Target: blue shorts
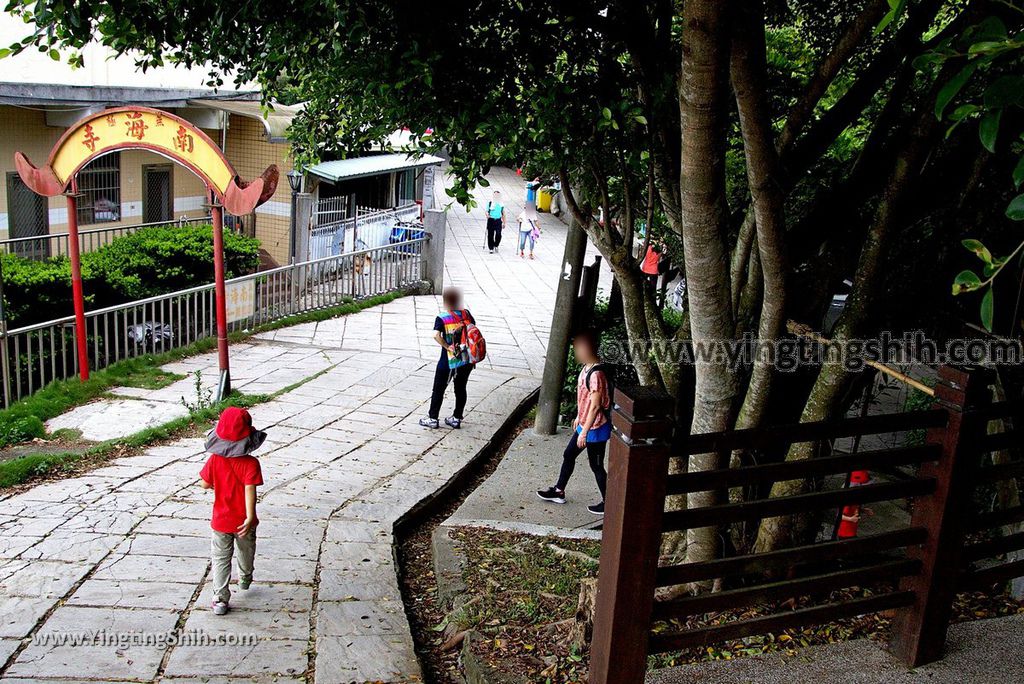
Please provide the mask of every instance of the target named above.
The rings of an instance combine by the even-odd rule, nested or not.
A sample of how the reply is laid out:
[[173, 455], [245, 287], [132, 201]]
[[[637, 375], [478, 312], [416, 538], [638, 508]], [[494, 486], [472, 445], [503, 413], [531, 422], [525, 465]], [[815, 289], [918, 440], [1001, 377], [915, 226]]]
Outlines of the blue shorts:
[[[593, 428], [587, 432], [587, 443], [603, 442], [608, 441], [611, 435], [611, 426], [610, 422], [606, 422], [601, 426], [597, 428]], [[580, 434], [582, 430], [582, 426], [576, 426], [576, 433]]]

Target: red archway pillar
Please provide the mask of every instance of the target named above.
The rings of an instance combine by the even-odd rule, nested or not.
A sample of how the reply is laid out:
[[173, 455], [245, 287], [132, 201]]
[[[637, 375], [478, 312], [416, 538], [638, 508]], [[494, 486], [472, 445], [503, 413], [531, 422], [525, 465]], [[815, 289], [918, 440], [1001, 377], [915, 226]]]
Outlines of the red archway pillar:
[[213, 230], [214, 263], [215, 273], [215, 305], [219, 367], [220, 373], [217, 396], [218, 401], [225, 399], [231, 390], [228, 348], [228, 337], [226, 311], [226, 297], [223, 228], [223, 207], [212, 194], [211, 211]]
[[81, 380], [85, 381], [89, 379], [89, 360], [83, 290], [81, 272], [80, 253], [77, 218], [77, 188], [73, 182], [70, 192], [65, 195], [68, 215], [67, 223], [68, 229], [69, 255], [71, 270], [73, 302], [75, 321], [75, 343]]

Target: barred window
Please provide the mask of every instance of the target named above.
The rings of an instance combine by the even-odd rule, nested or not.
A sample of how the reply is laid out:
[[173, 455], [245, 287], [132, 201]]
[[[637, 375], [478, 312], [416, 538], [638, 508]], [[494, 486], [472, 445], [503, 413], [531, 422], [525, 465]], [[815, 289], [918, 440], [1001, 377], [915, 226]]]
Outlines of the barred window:
[[78, 189], [79, 193], [77, 211], [79, 225], [119, 221], [121, 214], [120, 152], [114, 152], [93, 160], [78, 172]]

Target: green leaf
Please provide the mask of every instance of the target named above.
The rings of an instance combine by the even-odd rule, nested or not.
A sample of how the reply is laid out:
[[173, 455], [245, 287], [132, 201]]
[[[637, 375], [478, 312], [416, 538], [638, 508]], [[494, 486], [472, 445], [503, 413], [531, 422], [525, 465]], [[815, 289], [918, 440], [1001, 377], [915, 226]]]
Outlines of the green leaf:
[[1024, 181], [1024, 155], [1019, 160], [1013, 172], [1012, 177], [1016, 188], [1019, 188]]
[[891, 10], [886, 14], [875, 28], [874, 33], [876, 35], [880, 34], [902, 14], [907, 4], [907, 0], [887, 0]]
[[1005, 215], [1012, 220], [1017, 221], [1024, 221], [1024, 194], [1021, 194], [1013, 199], [1006, 208]]
[[1002, 109], [987, 112], [983, 117], [979, 125], [979, 136], [982, 144], [988, 151], [994, 153], [999, 127]]
[[932, 66], [942, 64], [947, 58], [946, 56], [938, 52], [932, 51], [921, 54], [913, 60], [913, 67], [918, 71], [924, 71]]
[[55, 49], [51, 49], [49, 52], [49, 56], [52, 60], [56, 61], [60, 61], [60, 53]]
[[990, 286], [981, 301], [980, 312], [981, 320], [983, 325], [987, 331], [992, 332], [994, 312], [994, 297], [993, 290]]
[[602, 109], [602, 115], [605, 120], [609, 120], [610, 121], [612, 117], [612, 113], [610, 109], [606, 107]]
[[636, 122], [637, 122], [642, 125], [646, 125], [649, 123], [648, 122], [645, 116], [641, 115], [636, 115], [634, 118]]
[[993, 15], [988, 17], [980, 23], [969, 28], [965, 33], [970, 35], [973, 40], [985, 40], [1000, 41], [1008, 39], [1008, 30], [1003, 20], [998, 17]]
[[974, 253], [983, 261], [987, 264], [992, 263], [992, 256], [990, 252], [979, 240], [973, 239], [964, 239], [962, 242], [963, 246], [968, 250]]
[[1020, 105], [1024, 100], [1024, 77], [1015, 75], [1004, 75], [994, 80], [984, 91], [983, 100], [986, 107], [992, 109], [1000, 108], [1012, 105]]
[[956, 96], [964, 86], [979, 66], [977, 62], [971, 62], [966, 65], [949, 81], [945, 84], [936, 97], [935, 114], [938, 119], [941, 119], [944, 111], [948, 105]]
[[6, 48], [0, 48], [0, 59], [2, 59], [8, 57], [12, 52], [10, 49]]
[[981, 281], [977, 274], [970, 270], [964, 270], [957, 275], [954, 281], [952, 291], [953, 295], [958, 295], [964, 292], [968, 292], [976, 289], [981, 286]]
[[982, 109], [978, 105], [972, 104], [964, 104], [955, 108], [948, 118], [951, 120], [957, 122], [961, 121], [970, 115]]
[[968, 50], [968, 54], [973, 57], [983, 53], [997, 51], [1006, 48], [1006, 43], [1002, 41], [980, 41], [971, 45]]

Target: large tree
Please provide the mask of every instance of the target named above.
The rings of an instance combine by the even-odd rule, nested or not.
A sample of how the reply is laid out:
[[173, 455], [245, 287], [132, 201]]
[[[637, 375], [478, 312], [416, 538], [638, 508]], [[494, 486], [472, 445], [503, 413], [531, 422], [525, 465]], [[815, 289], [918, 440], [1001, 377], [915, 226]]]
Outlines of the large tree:
[[[836, 413], [854, 373], [827, 365], [806, 383], [779, 376], [770, 352], [737, 364], [701, 352], [749, 335], [766, 343], [780, 336], [786, 317], [817, 321], [839, 282], [852, 278], [851, 301], [835, 331], [840, 341], [863, 336], [889, 320], [899, 301], [880, 308], [875, 297], [891, 271], [913, 274], [913, 262], [934, 260], [947, 253], [936, 246], [960, 237], [952, 220], [1000, 194], [978, 181], [998, 172], [965, 126], [946, 135], [933, 111], [936, 99], [956, 96], [964, 85], [962, 41], [976, 27], [999, 16], [1007, 42], [1022, 16], [1013, 3], [978, 0], [663, 0], [590, 2], [545, 0], [268, 2], [253, 0], [230, 8], [185, 0], [128, 4], [103, 0], [14, 0], [7, 8], [27, 18], [25, 41], [9, 49], [75, 49], [95, 38], [149, 66], [167, 62], [212, 65], [211, 79], [258, 80], [268, 98], [287, 97], [307, 102], [293, 133], [300, 162], [365, 150], [399, 127], [434, 133], [416, 137], [421, 150], [446, 149], [450, 155], [454, 199], [468, 204], [471, 189], [495, 163], [517, 163], [562, 178], [569, 209], [610, 265], [619, 284], [634, 368], [641, 382], [666, 387], [695, 432], [757, 426], [771, 416], [816, 420]], [[688, 308], [680, 322], [666, 316], [638, 273], [636, 237], [641, 226], [668, 245], [687, 278]], [[669, 551], [702, 561], [721, 553], [721, 531], [705, 529], [671, 541]], [[792, 526], [784, 519], [763, 523], [756, 547], [771, 549], [790, 538]], [[723, 455], [706, 454], [673, 464], [676, 469], [721, 467]], [[715, 504], [725, 493], [705, 491], [678, 505]], [[795, 445], [785, 458], [810, 458], [813, 446]], [[918, 254], [898, 263], [891, 257], [910, 242]], [[665, 349], [695, 349], [692, 366]], [[906, 279], [903, 286], [917, 293], [932, 279]], [[808, 483], [782, 483], [774, 494], [797, 492]], [[929, 183], [948, 190], [940, 197], [921, 194]], [[932, 312], [944, 303], [938, 297], [925, 303]], [[752, 543], [753, 534], [740, 535], [735, 544]]]

